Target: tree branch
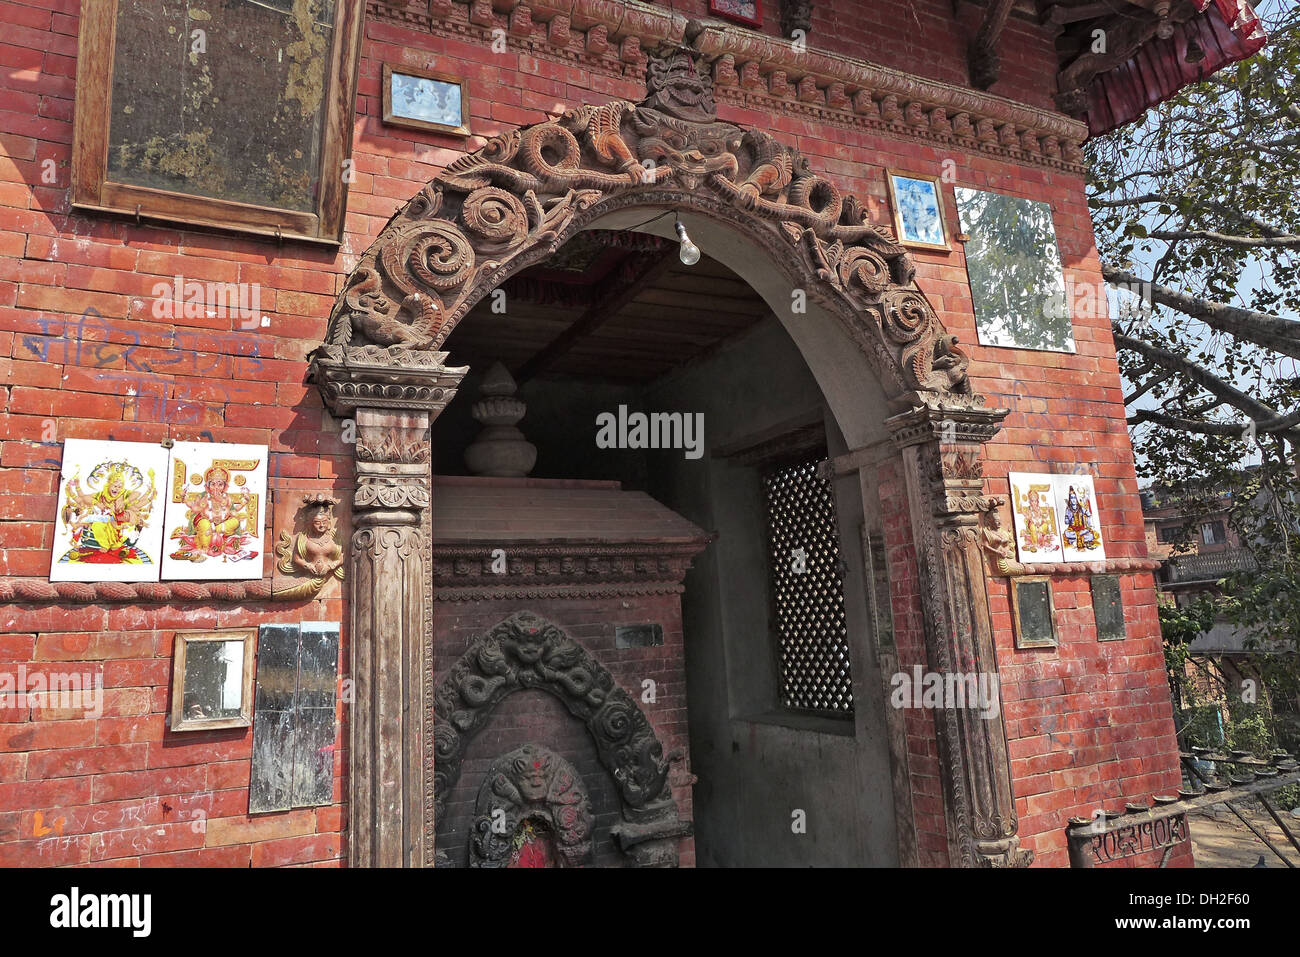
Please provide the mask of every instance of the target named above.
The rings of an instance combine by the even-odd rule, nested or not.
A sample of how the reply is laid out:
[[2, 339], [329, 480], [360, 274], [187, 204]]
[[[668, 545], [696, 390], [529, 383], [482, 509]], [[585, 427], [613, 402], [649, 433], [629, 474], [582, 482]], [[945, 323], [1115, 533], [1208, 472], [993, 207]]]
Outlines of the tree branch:
[[1130, 286], [1136, 285], [1149, 290], [1154, 301], [1199, 320], [1220, 331], [1294, 358], [1300, 358], [1300, 324], [1268, 313], [1204, 299], [1139, 277], [1127, 270], [1102, 263], [1102, 274], [1108, 282]]
[[1280, 248], [1300, 248], [1300, 236], [1286, 235], [1263, 237], [1247, 237], [1231, 235], [1209, 230], [1190, 230], [1168, 231], [1158, 230], [1148, 233], [1149, 238], [1169, 241], [1192, 240], [1205, 240], [1239, 248], [1275, 247]]

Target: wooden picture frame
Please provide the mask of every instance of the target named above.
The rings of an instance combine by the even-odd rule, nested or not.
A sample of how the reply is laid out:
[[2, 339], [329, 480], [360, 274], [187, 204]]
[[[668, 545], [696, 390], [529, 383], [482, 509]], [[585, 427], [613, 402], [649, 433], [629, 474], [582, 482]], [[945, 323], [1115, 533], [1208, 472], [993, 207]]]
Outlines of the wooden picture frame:
[[114, 67], [119, 0], [82, 0], [77, 60], [72, 161], [72, 205], [76, 210], [129, 216], [138, 221], [157, 221], [197, 228], [236, 232], [280, 240], [291, 239], [336, 246], [341, 243], [346, 210], [347, 176], [352, 153], [354, 109], [364, 21], [364, 0], [337, 0], [332, 28], [332, 45], [325, 68], [326, 85], [320, 123], [319, 164], [312, 210], [282, 208], [115, 181], [109, 176], [110, 122], [113, 112]]
[[734, 0], [709, 0], [708, 11], [710, 15], [741, 24], [757, 28], [762, 26], [762, 17], [761, 0], [752, 0], [753, 13], [752, 17], [742, 12], [737, 12], [737, 8], [749, 6], [749, 0], [742, 0], [738, 2]]
[[[1015, 644], [1018, 649], [1037, 648], [1054, 648], [1058, 645], [1055, 621], [1055, 611], [1050, 578], [1046, 576], [1009, 577], [1010, 601]], [[1026, 586], [1042, 585], [1045, 589], [1046, 608], [1049, 631], [1049, 637], [1026, 635], [1022, 614], [1020, 588]]]
[[[470, 136], [469, 87], [464, 79], [453, 75], [415, 67], [399, 66], [395, 67], [385, 62], [382, 73], [382, 103], [384, 124], [456, 136]], [[393, 106], [393, 76], [403, 76], [456, 86], [459, 91], [460, 113], [458, 122], [454, 124], [438, 122], [395, 113]]]
[[[171, 732], [207, 730], [251, 726], [253, 715], [253, 682], [257, 635], [256, 628], [216, 631], [179, 631], [174, 636], [172, 693], [169, 726]], [[206, 645], [243, 642], [241, 668], [236, 675], [240, 696], [237, 714], [208, 715], [201, 704], [193, 700], [196, 695], [210, 692], [213, 687], [211, 680], [202, 683], [205, 687], [196, 687], [195, 669], [189, 666], [199, 664], [197, 655], [191, 652], [191, 645]], [[232, 686], [231, 676], [222, 674], [223, 694]], [[211, 653], [203, 657], [206, 664], [215, 660]], [[228, 656], [225, 664], [228, 669], [230, 661]], [[218, 710], [234, 710], [228, 707]]]
[[[943, 186], [938, 178], [908, 172], [896, 169], [886, 169], [886, 177], [895, 233], [900, 244], [912, 248], [951, 251], [951, 242]], [[896, 184], [896, 179], [918, 184], [931, 184], [936, 213], [931, 223], [913, 222], [909, 224], [905, 220], [904, 202], [900, 202], [899, 188]], [[937, 225], [939, 240], [933, 242], [933, 230]], [[929, 238], [917, 238], [923, 227]]]

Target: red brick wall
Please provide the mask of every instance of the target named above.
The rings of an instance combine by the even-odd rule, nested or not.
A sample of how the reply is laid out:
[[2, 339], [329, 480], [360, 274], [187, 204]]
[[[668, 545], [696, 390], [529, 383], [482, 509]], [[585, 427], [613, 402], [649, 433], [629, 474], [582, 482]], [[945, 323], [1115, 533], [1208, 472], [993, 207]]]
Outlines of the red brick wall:
[[[499, 600], [437, 602], [434, 616], [436, 685], [441, 683], [448, 669], [461, 657], [472, 641], [524, 606], [559, 627], [586, 649], [632, 697], [657, 733], [665, 757], [675, 750], [689, 752], [680, 596], [676, 595], [626, 596], [606, 599], [529, 601]], [[613, 845], [608, 829], [622, 820], [620, 799], [611, 774], [598, 759], [594, 743], [584, 724], [566, 711], [559, 699], [543, 691], [529, 690], [508, 695], [468, 745], [464, 762], [437, 828], [437, 846], [458, 864], [464, 864], [476, 798], [490, 764], [497, 758], [528, 742], [542, 744], [571, 762], [582, 777], [591, 798], [596, 824], [594, 842], [597, 866], [623, 866], [627, 860]], [[664, 645], [650, 647], [616, 648], [615, 626], [656, 623], [663, 627]], [[684, 782], [690, 765], [685, 761], [675, 764], [669, 779], [681, 819], [693, 820], [691, 787]], [[684, 837], [679, 846], [681, 866], [694, 866], [694, 838]], [[643, 701], [644, 680], [654, 681], [654, 702]]]
[[[315, 391], [303, 383], [306, 353], [320, 340], [340, 280], [397, 207], [448, 162], [487, 136], [576, 103], [642, 94], [640, 80], [588, 72], [571, 62], [516, 52], [488, 57], [481, 45], [370, 21], [363, 53], [355, 130], [356, 181], [350, 188], [344, 246], [337, 252], [70, 213], [69, 186], [78, 1], [0, 0], [0, 526], [0, 575], [47, 576], [61, 445], [67, 437], [267, 443], [271, 449], [271, 490], [347, 489], [351, 457]], [[249, 819], [244, 814], [250, 732], [174, 736], [165, 731], [171, 635], [178, 628], [250, 625], [265, 621], [344, 620], [341, 601], [317, 607], [18, 606], [0, 609], [0, 664], [47, 665], [55, 648], [76, 648], [74, 635], [96, 635], [89, 667], [103, 668], [114, 712], [95, 723], [18, 708], [0, 714], [0, 863], [113, 860], [156, 864], [172, 853], [236, 863], [335, 859], [340, 807]], [[1062, 863], [1064, 818], [1174, 787], [1176, 762], [1149, 576], [1128, 576], [1129, 639], [1097, 645], [1084, 580], [1057, 583], [1063, 641], [1056, 651], [1014, 651], [1003, 585], [991, 587], [1023, 833], [1042, 863]], [[919, 284], [971, 354], [975, 388], [1014, 410], [989, 450], [990, 491], [1005, 495], [1008, 469], [1091, 467], [1110, 555], [1141, 555], [1142, 523], [1107, 317], [1075, 316], [1076, 356], [977, 347], [964, 263], [959, 249], [917, 255]], [[831, 124], [723, 104], [723, 118], [773, 131], [886, 222], [884, 167], [939, 175], [950, 158], [958, 183], [1051, 202], [1068, 277], [1097, 282], [1098, 267], [1081, 178]], [[922, 0], [901, 7], [839, 0], [818, 6], [811, 43], [958, 84], [964, 81], [963, 39], [952, 29], [949, 0]], [[470, 80], [473, 136], [467, 141], [387, 127], [380, 120], [379, 79], [384, 62], [432, 66]], [[243, 331], [227, 318], [161, 321], [151, 316], [151, 288], [179, 273], [190, 279], [259, 283], [267, 327]], [[1000, 92], [1041, 106], [1050, 103], [1051, 44], [1037, 28], [1012, 20]], [[930, 716], [908, 716], [916, 774], [936, 772]], [[941, 830], [921, 820], [936, 811], [937, 791], [918, 783], [917, 818], [924, 854], [939, 854]], [[127, 837], [139, 814], [166, 833]], [[46, 159], [56, 161], [56, 183], [41, 182]], [[192, 828], [196, 809], [210, 814], [202, 835]], [[64, 837], [40, 830], [62, 817]], [[775, 3], [768, 3], [767, 30], [775, 32]], [[901, 541], [896, 559], [915, 570]], [[104, 320], [80, 325], [90, 307]]]
[[338, 600], [293, 609], [251, 606], [247, 609], [64, 605], [35, 609], [29, 606], [0, 608], [0, 681], [16, 685], [21, 662], [30, 689], [37, 675], [45, 685], [56, 672], [86, 675], [102, 688], [102, 712], [97, 719], [83, 708], [55, 709], [44, 695], [5, 700], [0, 708], [0, 866], [266, 866], [317, 863], [338, 865], [347, 733], [344, 724], [334, 756], [334, 796], [331, 805], [253, 817], [247, 815], [252, 728], [171, 734], [164, 726], [170, 707], [172, 642], [175, 631], [309, 620], [340, 620]]

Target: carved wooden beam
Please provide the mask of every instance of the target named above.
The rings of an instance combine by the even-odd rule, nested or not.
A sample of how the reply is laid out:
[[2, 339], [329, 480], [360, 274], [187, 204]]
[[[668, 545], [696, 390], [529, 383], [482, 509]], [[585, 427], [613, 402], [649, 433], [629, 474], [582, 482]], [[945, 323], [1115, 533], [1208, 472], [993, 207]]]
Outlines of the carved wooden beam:
[[590, 335], [634, 299], [643, 289], [652, 284], [670, 267], [678, 250], [675, 245], [669, 244], [664, 250], [641, 255], [639, 268], [633, 277], [617, 280], [594, 301], [577, 320], [520, 367], [513, 377], [520, 385], [546, 370], [565, 354], [581, 339]]
[[1156, 32], [1165, 22], [1153, 15], [1133, 8], [1133, 15], [1114, 16], [1096, 22], [1096, 31], [1100, 31], [1101, 49], [1094, 51], [1096, 45], [1091, 43], [1057, 75], [1057, 103], [1065, 113], [1077, 113], [1087, 106], [1084, 98], [1087, 86], [1095, 76], [1119, 66], [1131, 58]]
[[999, 76], [999, 59], [995, 48], [1016, 0], [993, 0], [986, 9], [980, 26], [968, 49], [968, 60], [972, 85], [980, 89], [989, 89]]
[[1099, 0], [1101, 1], [1080, 6], [1068, 6], [1060, 4], [1053, 4], [1047, 7], [1039, 22], [1045, 25], [1065, 26], [1071, 23], [1103, 17], [1114, 13], [1117, 4], [1123, 0]]

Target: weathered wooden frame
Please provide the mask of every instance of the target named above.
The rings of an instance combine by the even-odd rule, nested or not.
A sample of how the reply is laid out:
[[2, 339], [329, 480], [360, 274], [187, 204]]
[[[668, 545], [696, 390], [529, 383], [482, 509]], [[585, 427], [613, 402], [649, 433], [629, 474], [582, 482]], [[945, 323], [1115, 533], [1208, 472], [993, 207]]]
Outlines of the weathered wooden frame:
[[[469, 85], [465, 79], [449, 74], [415, 67], [401, 66], [395, 67], [385, 62], [382, 72], [382, 119], [384, 124], [461, 137], [470, 135]], [[393, 114], [392, 105], [392, 79], [394, 74], [441, 82], [457, 86], [460, 91], [461, 121], [457, 127]]]
[[[326, 74], [329, 82], [321, 126], [321, 172], [315, 209], [309, 213], [115, 182], [108, 178], [107, 169], [118, 0], [82, 0], [77, 64], [72, 163], [72, 206], [78, 210], [133, 216], [138, 222], [147, 219], [219, 230], [337, 245], [342, 239], [347, 193], [344, 171], [352, 153], [352, 124], [364, 20], [364, 0], [337, 0], [332, 45]], [[339, 175], [326, 175], [333, 168]]]
[[[174, 635], [172, 696], [168, 727], [171, 732], [208, 730], [251, 726], [253, 715], [253, 685], [257, 630], [252, 628], [217, 631], [179, 631]], [[184, 699], [187, 647], [190, 642], [226, 642], [241, 640], [244, 644], [241, 702], [241, 715], [222, 718], [189, 719], [184, 716]]]

